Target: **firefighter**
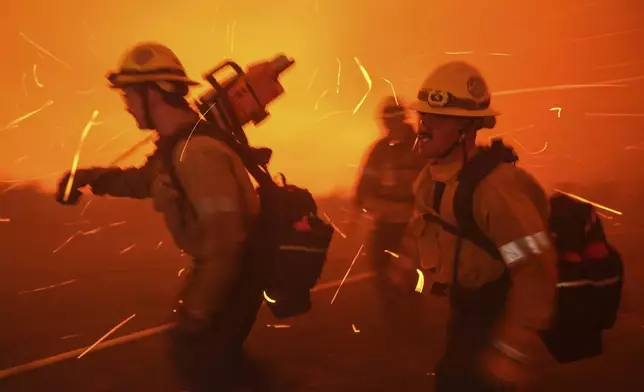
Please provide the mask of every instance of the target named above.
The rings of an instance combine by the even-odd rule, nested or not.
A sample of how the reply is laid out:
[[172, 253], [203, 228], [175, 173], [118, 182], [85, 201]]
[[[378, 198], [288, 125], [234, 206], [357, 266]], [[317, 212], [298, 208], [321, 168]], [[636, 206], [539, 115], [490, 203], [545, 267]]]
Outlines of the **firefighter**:
[[395, 280], [397, 276], [393, 259], [399, 257], [400, 244], [414, 209], [413, 183], [425, 164], [425, 160], [413, 151], [416, 135], [412, 125], [408, 122], [407, 109], [393, 95], [383, 99], [377, 114], [379, 120], [386, 134], [374, 144], [366, 159], [357, 183], [354, 198], [354, 206], [358, 213], [365, 211], [375, 220], [367, 249], [372, 270], [376, 273], [376, 289], [381, 296], [383, 309], [386, 313], [385, 317], [395, 325], [401, 325], [400, 320], [391, 313], [399, 310], [401, 304]]
[[[467, 239], [460, 240], [436, 220], [417, 218], [410, 224], [410, 231], [418, 235], [418, 245], [422, 267], [432, 272], [433, 288], [449, 287], [451, 308], [446, 350], [435, 368], [437, 392], [466, 391], [470, 392], [514, 390], [529, 380], [542, 348], [538, 333], [548, 327], [553, 311], [556, 286], [556, 255], [547, 233], [548, 202], [544, 191], [534, 178], [513, 164], [501, 164], [480, 182], [473, 195], [472, 214], [477, 225], [494, 244], [504, 261], [496, 260]], [[479, 71], [465, 62], [449, 62], [437, 68], [425, 79], [415, 101], [409, 107], [418, 112], [418, 152], [432, 161], [421, 173], [415, 186], [417, 208], [423, 213], [428, 213], [455, 227], [453, 200], [460, 170], [481, 148], [476, 145], [477, 131], [495, 127], [497, 113], [490, 105], [490, 93]]]
[[[72, 178], [68, 172], [60, 182], [57, 200], [64, 204], [76, 204], [81, 195], [80, 188], [89, 187], [94, 194], [141, 199], [152, 198], [156, 210], [161, 212], [177, 246], [193, 258], [194, 263], [181, 291], [174, 315], [177, 324], [170, 336], [171, 355], [182, 386], [192, 392], [216, 390], [225, 391], [230, 389], [242, 358], [242, 346], [252, 327], [262, 300], [262, 289], [251, 269], [241, 263], [238, 255], [259, 208], [259, 202], [250, 179], [242, 162], [225, 144], [207, 136], [195, 136], [172, 144], [173, 136], [183, 131], [192, 129], [199, 119], [198, 113], [193, 110], [185, 98], [190, 87], [198, 84], [187, 77], [181, 62], [171, 50], [157, 43], [139, 43], [123, 56], [118, 70], [106, 76], [112, 87], [121, 93], [127, 110], [134, 118], [140, 130], [152, 130], [158, 134], [157, 148], [142, 167], [124, 169], [115, 167], [79, 169]], [[65, 198], [65, 187], [73, 179], [71, 195]]]

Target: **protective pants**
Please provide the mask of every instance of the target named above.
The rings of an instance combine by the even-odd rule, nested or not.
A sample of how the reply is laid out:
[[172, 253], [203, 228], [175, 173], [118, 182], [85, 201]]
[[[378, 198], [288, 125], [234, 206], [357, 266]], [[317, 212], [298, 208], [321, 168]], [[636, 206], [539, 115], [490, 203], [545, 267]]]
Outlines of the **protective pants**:
[[508, 392], [514, 390], [506, 387], [492, 386], [483, 376], [479, 366], [481, 353], [491, 343], [492, 333], [505, 307], [506, 296], [509, 286], [509, 278], [506, 273], [496, 281], [486, 284], [475, 290], [467, 290], [460, 288], [451, 294], [451, 313], [447, 331], [448, 337], [446, 349], [435, 370], [436, 378], [436, 392]]
[[[247, 274], [246, 279], [241, 279], [231, 292], [229, 302], [211, 318], [211, 323], [199, 332], [185, 333], [181, 324], [186, 322], [186, 318], [178, 317], [178, 326], [170, 332], [170, 354], [179, 382], [190, 392], [219, 391], [223, 392], [239, 390], [240, 379], [246, 378], [246, 383], [252, 383], [253, 374], [241, 374], [246, 370], [243, 349], [243, 345], [251, 330], [262, 302], [262, 288], [257, 278]], [[190, 290], [194, 274], [187, 278], [182, 294], [186, 290]], [[199, 273], [198, 262], [191, 274]], [[250, 390], [254, 390], [254, 386], [250, 385]]]

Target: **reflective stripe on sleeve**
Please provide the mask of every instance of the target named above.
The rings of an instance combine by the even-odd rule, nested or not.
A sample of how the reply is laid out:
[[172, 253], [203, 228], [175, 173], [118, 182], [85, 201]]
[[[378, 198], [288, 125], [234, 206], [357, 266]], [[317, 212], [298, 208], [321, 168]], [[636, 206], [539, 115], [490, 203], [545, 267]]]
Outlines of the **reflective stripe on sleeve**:
[[544, 232], [540, 232], [535, 234], [527, 236], [504, 245], [499, 248], [500, 254], [507, 265], [517, 262], [532, 254], [539, 254], [550, 247], [550, 242], [546, 233]]
[[615, 277], [597, 281], [585, 280], [570, 281], [562, 282], [557, 283], [557, 287], [560, 288], [579, 287], [593, 285], [591, 286], [600, 287], [609, 286], [618, 283], [621, 279], [621, 277]]

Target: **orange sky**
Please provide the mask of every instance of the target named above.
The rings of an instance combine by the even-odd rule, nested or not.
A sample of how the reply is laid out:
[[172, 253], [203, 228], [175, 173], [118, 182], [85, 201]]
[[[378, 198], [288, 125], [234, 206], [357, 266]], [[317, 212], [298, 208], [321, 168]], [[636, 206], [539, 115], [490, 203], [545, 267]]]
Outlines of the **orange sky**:
[[[378, 2], [363, 0], [292, 0], [223, 2], [219, 1], [115, 0], [107, 2], [23, 0], [4, 3], [0, 35], [4, 57], [0, 79], [3, 87], [0, 110], [0, 128], [50, 101], [54, 102], [14, 128], [0, 130], [0, 183], [38, 177], [48, 189], [71, 164], [81, 132], [95, 109], [100, 113], [81, 153], [81, 165], [105, 165], [146, 135], [136, 130], [133, 120], [123, 111], [119, 96], [105, 87], [104, 76], [127, 47], [139, 40], [156, 40], [169, 46], [179, 55], [192, 78], [200, 78], [202, 73], [227, 57], [243, 65], [283, 52], [295, 58], [298, 64], [282, 77], [288, 93], [269, 109], [273, 116], [257, 129], [247, 128], [251, 141], [274, 148], [273, 170], [284, 171], [291, 180], [319, 194], [350, 188], [364, 151], [380, 132], [373, 116], [380, 98], [392, 90], [382, 78], [390, 79], [400, 97], [412, 99], [424, 76], [438, 63], [459, 57], [477, 65], [487, 77], [493, 92], [501, 92], [492, 102], [504, 113], [496, 129], [482, 136], [501, 134], [518, 148], [523, 163], [546, 183], [569, 179], [587, 181], [611, 177], [627, 179], [639, 175], [631, 166], [642, 164], [641, 152], [644, 148], [644, 56], [642, 52], [644, 9], [642, 0], [524, 0], [453, 1], [417, 0]], [[556, 85], [608, 82], [618, 86], [538, 92], [515, 92], [510, 90]], [[362, 108], [354, 115], [350, 114], [368, 88], [353, 58], [361, 60], [374, 84]], [[139, 164], [150, 150], [150, 145], [124, 163]], [[340, 91], [336, 93], [338, 58], [341, 64]], [[601, 113], [640, 114], [636, 116], [607, 117]], [[35, 47], [29, 40], [53, 54], [57, 60]], [[562, 107], [560, 119], [552, 107]]]

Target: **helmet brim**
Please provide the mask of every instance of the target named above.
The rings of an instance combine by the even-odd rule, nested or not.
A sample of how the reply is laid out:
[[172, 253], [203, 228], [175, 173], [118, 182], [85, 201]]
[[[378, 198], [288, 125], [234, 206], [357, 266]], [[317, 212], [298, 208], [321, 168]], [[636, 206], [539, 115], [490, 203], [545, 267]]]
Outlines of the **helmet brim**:
[[415, 100], [408, 105], [409, 109], [419, 112], [440, 115], [460, 117], [492, 117], [500, 115], [502, 114], [492, 108], [477, 110], [469, 110], [456, 107], [441, 107], [431, 106], [426, 101]]
[[109, 73], [106, 78], [110, 81], [109, 87], [116, 89], [120, 89], [128, 85], [152, 82], [162, 82], [162, 81], [182, 83], [189, 86], [196, 86], [201, 84], [191, 79], [186, 76], [169, 74], [131, 74]]

